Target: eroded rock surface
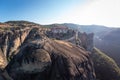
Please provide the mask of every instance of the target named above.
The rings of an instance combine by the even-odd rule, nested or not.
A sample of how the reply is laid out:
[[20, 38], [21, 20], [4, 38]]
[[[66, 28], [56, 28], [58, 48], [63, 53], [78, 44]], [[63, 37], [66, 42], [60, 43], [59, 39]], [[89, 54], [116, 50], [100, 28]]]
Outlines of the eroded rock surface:
[[75, 45], [71, 43], [59, 40], [56, 40], [50, 39], [47, 37], [42, 29], [38, 27], [32, 27], [28, 28], [25, 28], [21, 30], [11, 30], [8, 32], [1, 32], [0, 35], [1, 43], [0, 49], [1, 47], [1, 52], [0, 54], [4, 55], [5, 60], [7, 60], [6, 64], [7, 63], [8, 63], [6, 68], [4, 68], [8, 74], [8, 76], [14, 80], [95, 80], [94, 68], [91, 60], [89, 56], [89, 53], [82, 48], [80, 48]]

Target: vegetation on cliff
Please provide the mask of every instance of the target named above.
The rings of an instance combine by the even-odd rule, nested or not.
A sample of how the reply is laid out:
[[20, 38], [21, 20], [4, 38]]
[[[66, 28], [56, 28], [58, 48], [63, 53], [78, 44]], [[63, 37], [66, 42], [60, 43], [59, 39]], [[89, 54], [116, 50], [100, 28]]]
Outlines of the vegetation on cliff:
[[99, 50], [100, 49], [94, 48], [93, 53], [91, 55], [93, 56], [91, 56], [94, 63], [95, 71], [97, 78], [101, 80], [120, 80], [120, 69], [114, 60], [108, 56], [104, 53]]

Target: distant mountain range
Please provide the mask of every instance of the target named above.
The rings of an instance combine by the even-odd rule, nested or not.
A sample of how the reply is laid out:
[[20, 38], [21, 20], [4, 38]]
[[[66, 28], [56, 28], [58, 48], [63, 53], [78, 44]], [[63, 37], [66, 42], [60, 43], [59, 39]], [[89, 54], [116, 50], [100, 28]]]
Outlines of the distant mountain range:
[[106, 53], [108, 55], [114, 59], [115, 59], [115, 60], [120, 66], [120, 57], [119, 59], [120, 53], [120, 28], [109, 27], [98, 25], [81, 25], [70, 23], [64, 23], [62, 24], [57, 24], [45, 25], [45, 27], [52, 27], [56, 25], [69, 27], [69, 28], [73, 29], [78, 30], [81, 32], [92, 33], [94, 33], [94, 45], [102, 51]]
[[[119, 59], [120, 53], [120, 28], [108, 27], [100, 25], [81, 25], [70, 23], [56, 24], [44, 25], [40, 25], [33, 22], [25, 21], [9, 21], [4, 23], [11, 25], [12, 26], [24, 26], [22, 27], [27, 26], [34, 26], [38, 25], [37, 26], [47, 27], [51, 28], [49, 27], [53, 27], [57, 25], [60, 26], [65, 26], [73, 29], [78, 30], [81, 32], [92, 33], [94, 33], [94, 45], [102, 51], [111, 57], [120, 65], [120, 57]], [[1, 22], [0, 24], [2, 24]]]
[[65, 24], [67, 23], [63, 24], [71, 28], [78, 29], [81, 31], [88, 33], [92, 33], [91, 32], [95, 34], [94, 39], [94, 45], [102, 51], [104, 52], [111, 57], [120, 65], [120, 56], [119, 58], [120, 54], [120, 28], [112, 28], [104, 26], [94, 25], [83, 25], [69, 24]]
[[[119, 38], [120, 29], [118, 28], [111, 28], [103, 26], [93, 25], [84, 25], [70, 24], [66, 23], [62, 24], [42, 25], [31, 22], [25, 21], [9, 21], [4, 23], [0, 23], [0, 80], [27, 80], [25, 79], [34, 80], [41, 80], [39, 79], [46, 80], [66, 80], [70, 79], [75, 80], [81, 79], [79, 80], [94, 80], [96, 74], [96, 80], [119, 80], [120, 78], [120, 69], [116, 63], [116, 61], [119, 65], [119, 53], [120, 43], [119, 45], [120, 37]], [[63, 28], [68, 27], [66, 33], [54, 33], [50, 28], [52, 27], [65, 27]], [[94, 33], [95, 37], [94, 39], [94, 43], [96, 47], [93, 46], [93, 34], [85, 34], [88, 33]], [[91, 53], [90, 55], [88, 51], [92, 52]], [[87, 32], [85, 33], [80, 33], [82, 32]], [[72, 28], [73, 29], [68, 29], [68, 28]], [[79, 30], [80, 32], [76, 31]], [[78, 36], [77, 38], [75, 37]], [[77, 40], [77, 45], [76, 43]], [[63, 74], [65, 75], [60, 75]]]
[[120, 65], [120, 56], [119, 58], [120, 54], [120, 29], [115, 29], [117, 30], [113, 30], [110, 32], [101, 36], [100, 39], [95, 39], [95, 41], [94, 42], [96, 47], [100, 49], [100, 50], [104, 52], [111, 57]]

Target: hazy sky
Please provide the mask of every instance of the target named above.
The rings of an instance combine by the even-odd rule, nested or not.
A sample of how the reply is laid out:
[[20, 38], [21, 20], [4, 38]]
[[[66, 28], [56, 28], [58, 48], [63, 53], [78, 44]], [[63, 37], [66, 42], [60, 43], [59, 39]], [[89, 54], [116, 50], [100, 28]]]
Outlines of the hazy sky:
[[120, 0], [0, 0], [0, 22], [2, 22], [12, 20], [26, 20], [39, 23], [42, 24], [60, 23], [75, 23], [84, 25], [95, 24], [100, 25], [104, 25], [110, 27], [120, 27]]

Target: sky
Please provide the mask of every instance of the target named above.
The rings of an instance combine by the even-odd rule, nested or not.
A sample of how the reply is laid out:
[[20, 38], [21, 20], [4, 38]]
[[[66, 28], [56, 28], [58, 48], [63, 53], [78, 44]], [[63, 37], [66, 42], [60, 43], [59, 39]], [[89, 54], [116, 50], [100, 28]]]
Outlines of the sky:
[[61, 23], [73, 23], [83, 25], [91, 25], [93, 24], [98, 25], [102, 25], [110, 27], [120, 27], [120, 0], [0, 0], [0, 22], [3, 22], [11, 20], [25, 20], [38, 23], [40, 24], [44, 24]]

